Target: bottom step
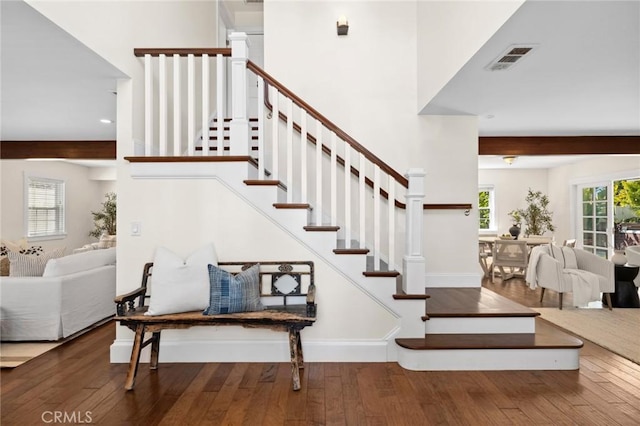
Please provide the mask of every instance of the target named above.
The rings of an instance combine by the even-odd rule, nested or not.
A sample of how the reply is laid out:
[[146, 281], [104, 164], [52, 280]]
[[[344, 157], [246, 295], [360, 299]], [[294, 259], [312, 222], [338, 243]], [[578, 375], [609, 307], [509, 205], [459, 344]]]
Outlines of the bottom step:
[[398, 345], [398, 363], [404, 368], [411, 370], [431, 371], [452, 370], [573, 370], [579, 369], [579, 352], [583, 345], [582, 341], [563, 332], [542, 320], [536, 320], [536, 333], [508, 334], [431, 334], [421, 338], [400, 338], [395, 340]]

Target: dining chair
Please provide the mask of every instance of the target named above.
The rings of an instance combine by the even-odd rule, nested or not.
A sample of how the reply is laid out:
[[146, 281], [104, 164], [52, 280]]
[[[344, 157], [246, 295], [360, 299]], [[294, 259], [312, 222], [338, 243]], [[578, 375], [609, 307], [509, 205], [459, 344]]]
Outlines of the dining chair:
[[491, 276], [490, 260], [489, 259], [492, 255], [491, 245], [485, 242], [479, 242], [479, 262], [483, 271], [485, 277]]
[[576, 243], [576, 239], [566, 239], [565, 241], [564, 239], [563, 246], [571, 247], [574, 248]]
[[[493, 249], [492, 258], [493, 262], [491, 267], [492, 275], [492, 282], [495, 282], [496, 268], [499, 270], [502, 280], [507, 280], [514, 277], [517, 270], [525, 276], [528, 263], [528, 250], [526, 241], [514, 240], [496, 240], [493, 245]], [[510, 274], [505, 273], [505, 268], [510, 268]]]

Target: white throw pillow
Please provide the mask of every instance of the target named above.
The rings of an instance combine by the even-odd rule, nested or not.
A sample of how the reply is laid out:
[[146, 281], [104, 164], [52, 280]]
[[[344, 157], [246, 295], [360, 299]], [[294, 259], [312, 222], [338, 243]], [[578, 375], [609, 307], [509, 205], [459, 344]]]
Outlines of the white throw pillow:
[[86, 252], [74, 254], [60, 258], [52, 259], [48, 261], [44, 270], [43, 277], [55, 277], [67, 275], [116, 263], [116, 247], [102, 250], [93, 250]]
[[562, 252], [564, 256], [565, 265], [563, 266], [567, 269], [578, 269], [577, 260], [576, 254], [575, 253], [573, 249], [569, 247], [563, 246], [562, 248]]
[[63, 256], [65, 248], [64, 247], [43, 253], [45, 254], [34, 256], [9, 251], [7, 255], [10, 262], [10, 271], [9, 275], [13, 277], [42, 276], [44, 272], [46, 265], [50, 259], [58, 258]]
[[151, 296], [148, 310], [145, 315], [151, 316], [200, 310], [202, 311], [208, 307], [210, 290], [208, 264], [217, 265], [218, 261], [214, 246], [210, 244], [201, 248], [192, 254], [185, 260], [168, 249], [160, 247], [156, 250], [151, 280]]

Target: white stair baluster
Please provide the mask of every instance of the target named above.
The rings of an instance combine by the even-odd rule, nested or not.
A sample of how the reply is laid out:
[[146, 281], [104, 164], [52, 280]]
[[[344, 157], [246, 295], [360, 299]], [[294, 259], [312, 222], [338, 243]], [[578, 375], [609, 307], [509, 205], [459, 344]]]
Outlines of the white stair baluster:
[[279, 159], [279, 93], [278, 89], [272, 86], [272, 108], [273, 106], [272, 115], [272, 162], [271, 179], [275, 180], [279, 180], [279, 170], [278, 172]]
[[152, 156], [153, 139], [154, 137], [153, 130], [154, 126], [153, 113], [154, 109], [153, 98], [153, 69], [152, 56], [149, 54], [145, 54], [144, 60], [145, 64], [145, 156]]
[[359, 249], [366, 249], [366, 225], [365, 221], [366, 199], [366, 195], [365, 176], [366, 168], [365, 157], [363, 153], [359, 153], [359, 220]]
[[201, 117], [202, 139], [202, 156], [210, 156], [209, 143], [210, 138], [209, 107], [209, 54], [202, 54], [202, 113]]
[[286, 155], [287, 161], [286, 179], [287, 183], [287, 203], [293, 203], [293, 102], [290, 98], [287, 101], [287, 145], [286, 147], [287, 151]]
[[166, 55], [162, 54], [159, 57], [159, 156], [166, 156], [167, 152], [167, 131], [168, 127], [167, 106], [167, 88], [166, 65]]
[[181, 122], [182, 113], [181, 106], [181, 76], [180, 55], [174, 53], [173, 58], [173, 97], [174, 101], [173, 110], [173, 124], [174, 128], [173, 137], [173, 156], [180, 156], [181, 146], [181, 131], [182, 133]]
[[301, 130], [300, 143], [301, 151], [300, 155], [301, 159], [301, 178], [300, 182], [301, 188], [301, 203], [308, 203], [307, 188], [307, 143], [308, 145], [307, 136], [307, 114], [305, 109], [301, 109]]
[[344, 219], [345, 227], [345, 248], [351, 248], [351, 146], [345, 143], [344, 162], [344, 177], [345, 175], [344, 185], [345, 221]]
[[217, 155], [221, 156], [224, 155], [224, 129], [225, 125], [224, 118], [224, 112], [225, 99], [224, 95], [225, 79], [225, 75], [224, 58], [222, 54], [216, 54], [216, 72], [217, 78], [216, 93], [217, 133], [216, 135], [217, 139]]
[[264, 82], [263, 78], [258, 76], [257, 78], [258, 84], [258, 167], [258, 180], [265, 180], [265, 171], [264, 138]]
[[337, 226], [337, 136], [335, 132], [331, 132], [331, 150], [330, 177], [330, 206], [331, 222], [331, 226]]
[[322, 226], [322, 202], [323, 198], [322, 189], [322, 123], [316, 119], [316, 204], [314, 208], [315, 212], [315, 222], [317, 226]]
[[388, 267], [390, 271], [395, 269], [395, 179], [390, 175], [388, 175]]
[[374, 270], [380, 270], [380, 221], [380, 168], [376, 163], [374, 165], [373, 208], [374, 208], [373, 215], [374, 237]]
[[195, 76], [195, 58], [193, 54], [189, 54], [187, 58], [187, 135], [188, 151], [187, 155], [191, 156], [195, 154]]

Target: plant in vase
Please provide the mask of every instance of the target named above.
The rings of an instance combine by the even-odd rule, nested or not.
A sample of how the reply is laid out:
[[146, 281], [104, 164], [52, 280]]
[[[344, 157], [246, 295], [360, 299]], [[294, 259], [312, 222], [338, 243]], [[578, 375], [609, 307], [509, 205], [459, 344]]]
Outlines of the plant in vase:
[[552, 232], [556, 229], [552, 223], [553, 213], [548, 210], [549, 198], [540, 191], [533, 191], [530, 187], [528, 193], [525, 199], [527, 207], [523, 209], [516, 209], [508, 214], [513, 218], [518, 217], [525, 222], [525, 236], [536, 235], [543, 235], [547, 230]]
[[508, 213], [508, 215], [512, 218], [513, 226], [509, 229], [509, 233], [515, 238], [513, 239], [517, 239], [521, 231], [521, 226], [522, 218], [519, 212], [520, 211], [515, 210]]
[[110, 192], [105, 194], [106, 200], [102, 204], [102, 209], [99, 211], [92, 211], [91, 213], [93, 217], [95, 228], [88, 235], [101, 239], [101, 243], [107, 240], [110, 242], [105, 242], [105, 247], [115, 246], [116, 224], [117, 205], [116, 200], [116, 193]]

